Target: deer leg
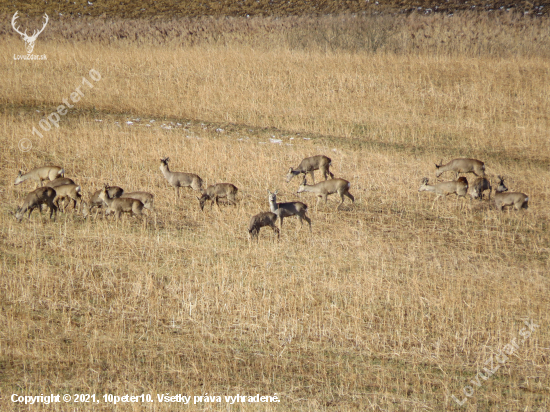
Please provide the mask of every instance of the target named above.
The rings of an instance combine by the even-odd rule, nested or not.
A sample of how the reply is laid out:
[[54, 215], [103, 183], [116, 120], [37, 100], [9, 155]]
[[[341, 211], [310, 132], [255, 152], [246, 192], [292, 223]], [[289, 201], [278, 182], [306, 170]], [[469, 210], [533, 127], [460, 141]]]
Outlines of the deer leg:
[[309, 226], [310, 232], [312, 231], [311, 224], [311, 219], [307, 217], [305, 213], [303, 215], [303, 219], [307, 221], [305, 222], [307, 222]]
[[318, 194], [317, 199], [315, 210], [317, 211], [319, 202], [321, 201], [322, 197], [323, 196], [319, 195]]
[[340, 210], [340, 208], [344, 202], [344, 197], [343, 193], [339, 193], [341, 198], [341, 202], [336, 208], [336, 210]]
[[345, 191], [344, 196], [347, 196], [352, 202], [353, 204], [354, 202], [354, 196], [349, 193], [350, 192], [346, 192]]
[[[54, 212], [56, 217], [57, 207], [52, 203], [54, 202], [50, 202], [48, 206], [49, 206], [50, 210], [50, 219], [52, 218], [52, 214], [54, 214]], [[55, 221], [55, 218], [54, 219]]]
[[314, 184], [315, 184], [314, 173], [313, 169], [312, 171], [309, 172], [309, 173], [311, 176], [313, 183]]
[[431, 207], [432, 211], [435, 205], [435, 202], [442, 196], [440, 195], [436, 196], [436, 197], [432, 205], [432, 209]]
[[279, 229], [274, 225], [276, 224], [272, 224], [270, 225], [274, 232], [274, 233], [278, 234], [277, 235], [278, 240], [280, 237], [280, 233]]

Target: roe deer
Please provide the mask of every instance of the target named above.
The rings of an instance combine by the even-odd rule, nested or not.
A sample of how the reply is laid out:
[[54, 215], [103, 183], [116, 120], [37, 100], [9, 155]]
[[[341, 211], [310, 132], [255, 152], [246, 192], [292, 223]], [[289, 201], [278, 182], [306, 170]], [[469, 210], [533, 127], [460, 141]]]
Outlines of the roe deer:
[[69, 184], [67, 185], [62, 185], [55, 188], [56, 194], [54, 201], [57, 207], [65, 211], [65, 207], [61, 208], [58, 203], [66, 198], [70, 199], [69, 200], [69, 205], [71, 200], [73, 201], [73, 211], [76, 210], [77, 201], [80, 201], [80, 209], [82, 209], [82, 201], [83, 203], [82, 197], [81, 186], [74, 184]]
[[18, 175], [15, 180], [14, 185], [17, 185], [27, 180], [32, 180], [36, 182], [36, 187], [42, 186], [42, 181], [47, 180], [53, 180], [60, 176], [64, 176], [64, 169], [60, 167], [56, 166], [44, 166], [32, 170], [25, 174], [20, 170]]
[[474, 180], [471, 186], [472, 198], [482, 200], [483, 198], [483, 192], [487, 190], [489, 191], [488, 200], [490, 200], [491, 193], [492, 189], [490, 182], [487, 178], [483, 177], [479, 177]]
[[139, 200], [144, 204], [144, 208], [149, 210], [153, 210], [154, 195], [148, 192], [141, 191], [137, 191], [135, 192], [125, 193], [120, 196], [120, 198], [131, 198]]
[[485, 166], [483, 162], [475, 159], [461, 158], [452, 160], [445, 165], [441, 164], [436, 164], [436, 177], [440, 177], [443, 173], [447, 171], [451, 171], [455, 172], [455, 179], [457, 179], [460, 173], [472, 173], [477, 176], [484, 177], [485, 175]]
[[238, 188], [232, 184], [228, 183], [218, 183], [220, 184], [211, 185], [203, 192], [201, 197], [196, 197], [199, 201], [200, 207], [203, 211], [206, 200], [211, 200], [211, 210], [215, 201], [219, 209], [219, 205], [218, 198], [227, 198], [229, 204], [233, 204], [236, 205], [235, 197], [238, 191]]
[[55, 179], [44, 184], [45, 187], [49, 187], [54, 188], [64, 185], [75, 184], [75, 183], [72, 179], [68, 178], [59, 177]]
[[309, 224], [309, 228], [311, 232], [311, 219], [306, 215], [308, 207], [307, 205], [301, 202], [295, 202], [277, 203], [276, 198], [278, 191], [272, 193], [268, 190], [270, 209], [271, 212], [277, 215], [280, 220], [280, 227], [282, 230], [283, 220], [286, 217], [297, 216], [299, 220], [301, 225], [303, 225], [303, 220], [307, 220], [305, 221]]
[[144, 207], [143, 203], [139, 200], [131, 198], [109, 198], [108, 193], [109, 188], [107, 186], [100, 192], [99, 197], [108, 207], [105, 213], [108, 216], [111, 212], [115, 213], [116, 220], [118, 220], [123, 212], [127, 213], [131, 213], [137, 216], [142, 216], [142, 211]]
[[[84, 209], [84, 215], [86, 216], [91, 213], [94, 207], [98, 207], [97, 208], [95, 217], [100, 209], [107, 205], [100, 197], [101, 192], [105, 189], [99, 189], [91, 195], [89, 206]], [[107, 186], [107, 193], [108, 197], [112, 199], [121, 197], [125, 191], [123, 189], [117, 186]]]
[[168, 165], [169, 158], [167, 157], [159, 160], [161, 160], [160, 170], [166, 179], [176, 190], [176, 201], [179, 197], [179, 187], [190, 187], [196, 191], [202, 191], [202, 179], [198, 175], [190, 173], [174, 172], [170, 172]]
[[317, 194], [318, 199], [316, 205], [316, 209], [320, 201], [324, 199], [326, 206], [328, 195], [338, 193], [341, 198], [341, 203], [337, 206], [336, 210], [339, 210], [344, 201], [344, 196], [348, 197], [354, 204], [354, 197], [349, 192], [350, 182], [341, 178], [327, 180], [313, 185], [308, 185], [305, 176], [302, 183], [299, 187], [297, 193], [308, 192]]
[[497, 210], [502, 211], [504, 207], [511, 206], [517, 211], [523, 208], [528, 210], [528, 196], [523, 193], [517, 192], [508, 192], [508, 188], [504, 184], [504, 179], [498, 175], [499, 180], [499, 184], [495, 192], [494, 200]]
[[326, 156], [322, 155], [316, 155], [318, 156], [309, 157], [302, 160], [302, 161], [296, 169], [290, 168], [288, 173], [286, 177], [286, 183], [290, 182], [293, 177], [300, 174], [304, 174], [305, 178], [309, 172], [310, 176], [315, 184], [314, 173], [315, 170], [320, 170], [326, 181], [328, 176], [333, 179], [334, 175], [329, 170], [331, 163], [331, 159]]
[[275, 234], [277, 234], [277, 238], [280, 238], [280, 232], [275, 223], [277, 219], [277, 214], [270, 212], [261, 212], [251, 217], [248, 227], [249, 236], [252, 241], [255, 237], [258, 241], [258, 236], [260, 228], [268, 226], [272, 228]]
[[434, 185], [428, 185], [429, 179], [427, 178], [423, 178], [420, 187], [418, 191], [428, 191], [437, 194], [437, 196], [432, 205], [432, 210], [436, 200], [441, 197], [445, 197], [450, 194], [455, 194], [459, 197], [465, 197], [468, 191], [468, 180], [464, 177], [459, 177], [457, 181], [452, 181], [437, 183]]
[[56, 193], [55, 189], [47, 187], [40, 187], [27, 195], [22, 205], [17, 208], [16, 214], [16, 218], [19, 223], [21, 221], [25, 212], [28, 211], [28, 218], [30, 218], [30, 215], [36, 207], [41, 213], [41, 205], [46, 204], [50, 209], [50, 219], [52, 218], [52, 214], [57, 212], [57, 208], [54, 203], [54, 198], [56, 197]]

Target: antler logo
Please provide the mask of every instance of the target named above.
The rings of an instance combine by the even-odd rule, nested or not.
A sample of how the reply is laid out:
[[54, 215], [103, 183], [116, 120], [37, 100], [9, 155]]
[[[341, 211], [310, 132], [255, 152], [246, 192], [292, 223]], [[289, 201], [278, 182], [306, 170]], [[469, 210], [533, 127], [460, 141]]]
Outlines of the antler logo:
[[25, 46], [28, 54], [32, 53], [34, 48], [35, 42], [38, 36], [45, 28], [48, 22], [49, 18], [45, 12], [44, 15], [45, 21], [43, 27], [38, 31], [34, 31], [32, 36], [28, 36], [26, 32], [22, 33], [16, 26], [15, 24], [18, 17], [18, 12], [17, 10], [13, 16], [11, 23], [13, 28], [16, 32], [22, 36], [26, 44]]

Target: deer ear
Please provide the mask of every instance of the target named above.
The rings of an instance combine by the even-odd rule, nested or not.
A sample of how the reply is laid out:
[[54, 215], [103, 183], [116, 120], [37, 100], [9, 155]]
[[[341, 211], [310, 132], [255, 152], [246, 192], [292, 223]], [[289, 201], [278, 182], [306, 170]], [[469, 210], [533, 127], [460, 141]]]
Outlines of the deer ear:
[[278, 194], [278, 190], [274, 192], [275, 195]]

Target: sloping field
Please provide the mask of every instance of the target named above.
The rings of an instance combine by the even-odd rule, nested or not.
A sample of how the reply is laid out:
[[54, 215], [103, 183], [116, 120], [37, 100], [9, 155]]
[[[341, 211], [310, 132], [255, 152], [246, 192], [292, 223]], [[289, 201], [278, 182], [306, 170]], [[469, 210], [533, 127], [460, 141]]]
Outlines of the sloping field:
[[[0, 170], [0, 410], [67, 410], [490, 411], [544, 411], [550, 409], [549, 333], [550, 103], [547, 22], [506, 15], [494, 19], [459, 15], [454, 20], [441, 16], [361, 18], [355, 25], [343, 25], [351, 16], [280, 19], [254, 17], [247, 30], [229, 31], [238, 21], [213, 20], [192, 45], [176, 36], [156, 37], [136, 22], [112, 20], [116, 30], [134, 25], [138, 37], [107, 36], [109, 24], [86, 40], [80, 37], [82, 26], [51, 22], [33, 51], [48, 58], [40, 61], [13, 60], [25, 51], [22, 39], [5, 34], [0, 43], [0, 156], [3, 166]], [[119, 222], [101, 216], [86, 218], [69, 210], [52, 221], [37, 212], [17, 224], [13, 213], [34, 184], [12, 185], [18, 172], [42, 165], [59, 165], [82, 186], [86, 199], [105, 183], [155, 193], [155, 209], [142, 220], [126, 216]], [[497, 212], [492, 202], [448, 199], [434, 203], [430, 193], [417, 192], [423, 176], [435, 180], [435, 162], [468, 156], [484, 160], [491, 182], [503, 175], [510, 190], [529, 194], [529, 210]], [[297, 195], [298, 179], [285, 183], [288, 168], [317, 153], [331, 157], [333, 174], [350, 181], [355, 203], [346, 202], [339, 213], [335, 194], [316, 209], [314, 195]], [[182, 188], [179, 201], [159, 170], [160, 158], [170, 156], [171, 170], [198, 173], [207, 184], [230, 182], [239, 187], [238, 205], [199, 209], [195, 191]], [[261, 230], [259, 243], [249, 243], [246, 228], [251, 215], [268, 209], [267, 190], [279, 190], [278, 200], [309, 203], [312, 232], [292, 218], [286, 219], [278, 242], [269, 228]], [[95, 400], [27, 406], [12, 402], [12, 396], [95, 394]], [[235, 395], [270, 396], [280, 402], [235, 402]], [[189, 404], [159, 402], [159, 394], [191, 396]], [[151, 395], [152, 402], [112, 402], [125, 395]], [[366, 28], [387, 27], [387, 36], [377, 44]], [[204, 20], [182, 20], [180, 26], [202, 27]], [[69, 108], [65, 115], [52, 116], [62, 104]]]

